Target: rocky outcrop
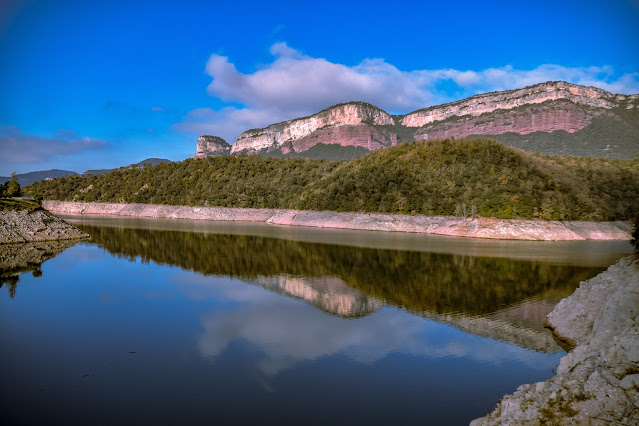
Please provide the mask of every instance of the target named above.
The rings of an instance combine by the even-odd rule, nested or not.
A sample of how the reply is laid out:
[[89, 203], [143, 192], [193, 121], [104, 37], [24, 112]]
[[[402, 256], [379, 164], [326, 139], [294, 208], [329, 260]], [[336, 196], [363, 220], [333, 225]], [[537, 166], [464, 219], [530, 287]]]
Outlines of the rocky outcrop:
[[479, 238], [550, 241], [555, 240], [630, 240], [631, 225], [624, 222], [601, 222], [555, 221], [452, 217], [371, 213], [347, 213], [324, 211], [302, 211], [298, 210], [171, 206], [167, 205], [71, 202], [60, 201], [43, 201], [43, 207], [57, 214], [89, 214], [157, 218], [266, 222], [270, 224], [345, 229], [409, 232]]
[[531, 425], [546, 424], [584, 424], [597, 425], [620, 424], [639, 424], [639, 260], [633, 257], [627, 257], [592, 279], [583, 282], [573, 295], [561, 301], [547, 317], [548, 325], [559, 339], [575, 347], [560, 361], [556, 376], [544, 382], [520, 386], [514, 394], [504, 397], [495, 410], [486, 417], [472, 422], [473, 426], [486, 425], [523, 424]]
[[[388, 113], [372, 105], [361, 102], [352, 102], [333, 106], [311, 116], [287, 121], [271, 125], [265, 128], [245, 131], [233, 144], [231, 153], [255, 153], [262, 150], [279, 149], [286, 144], [297, 146], [295, 142], [319, 130], [331, 127], [363, 125], [394, 125], [394, 120]], [[327, 144], [345, 144], [346, 142], [339, 139], [328, 139], [340, 135], [340, 133], [324, 132], [324, 138], [314, 143], [308, 139], [302, 143], [309, 147], [319, 142]], [[355, 132], [348, 137], [351, 142], [356, 141], [361, 147], [370, 144], [366, 135], [354, 138]], [[383, 141], [376, 141], [381, 145]]]
[[[477, 135], [488, 135], [500, 141], [532, 151], [551, 154], [604, 156], [614, 158], [633, 158], [639, 154], [639, 126], [635, 123], [639, 106], [639, 95], [617, 95], [597, 88], [581, 86], [559, 81], [543, 83], [521, 89], [481, 94], [458, 101], [418, 110], [402, 116], [393, 116], [370, 104], [358, 102], [335, 105], [311, 116], [282, 122], [260, 129], [247, 130], [234, 142], [230, 154], [277, 154], [290, 155], [303, 153], [318, 144], [346, 147], [360, 147], [370, 151], [394, 145], [403, 141], [426, 140]], [[215, 138], [203, 135], [198, 142], [197, 158], [220, 154], [227, 149], [212, 149], [204, 138]], [[544, 135], [562, 130], [572, 136], [576, 131], [582, 133], [549, 145]], [[608, 120], [593, 127], [593, 120], [603, 117]], [[512, 135], [531, 135], [524, 140], [513, 140]], [[602, 126], [607, 129], [603, 138], [600, 130]]]
[[6, 210], [0, 211], [0, 244], [58, 240], [79, 239], [88, 238], [89, 236], [55, 216], [47, 211], [41, 209], [32, 211], [24, 210]]
[[194, 158], [201, 158], [221, 156], [228, 156], [231, 150], [231, 146], [221, 137], [206, 135], [204, 135], [199, 137], [197, 144], [197, 150]]

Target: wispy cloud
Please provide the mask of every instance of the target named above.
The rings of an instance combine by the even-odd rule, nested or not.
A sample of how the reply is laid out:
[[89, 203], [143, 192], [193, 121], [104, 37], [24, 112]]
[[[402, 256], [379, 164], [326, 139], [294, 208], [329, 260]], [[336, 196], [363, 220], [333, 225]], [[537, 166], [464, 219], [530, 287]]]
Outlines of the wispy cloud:
[[243, 105], [240, 107], [225, 107], [218, 110], [204, 108], [191, 111], [175, 128], [180, 131], [197, 134], [215, 134], [231, 141], [247, 128], [260, 127], [280, 121], [314, 113], [336, 103], [352, 101], [366, 101], [390, 112], [402, 113], [480, 93], [518, 88], [546, 81], [563, 80], [578, 84], [598, 87], [611, 92], [628, 94], [639, 92], [639, 73], [618, 74], [611, 66], [569, 67], [550, 64], [541, 65], [531, 70], [517, 69], [509, 65], [477, 71], [448, 69], [402, 71], [382, 59], [366, 59], [354, 67], [308, 56], [284, 43], [276, 43], [269, 49], [274, 58], [273, 62], [252, 73], [240, 73], [228, 57], [215, 54], [211, 56], [206, 65], [206, 71], [213, 79], [207, 89], [209, 95], [226, 102]]
[[59, 130], [55, 136], [51, 137], [43, 137], [25, 134], [17, 126], [8, 126], [0, 129], [0, 156], [2, 162], [15, 163], [35, 163], [42, 162], [55, 156], [64, 156], [102, 148], [107, 146], [107, 142], [102, 140], [79, 136], [73, 130], [63, 129]]

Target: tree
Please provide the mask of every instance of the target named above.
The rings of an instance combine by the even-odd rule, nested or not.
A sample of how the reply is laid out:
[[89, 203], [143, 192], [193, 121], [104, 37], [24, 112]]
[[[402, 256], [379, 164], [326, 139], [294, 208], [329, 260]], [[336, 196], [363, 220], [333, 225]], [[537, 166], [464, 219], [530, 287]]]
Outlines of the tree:
[[11, 175], [11, 179], [7, 184], [5, 192], [5, 195], [9, 197], [16, 197], [21, 195], [21, 189], [20, 185], [17, 180], [17, 175], [14, 171]]

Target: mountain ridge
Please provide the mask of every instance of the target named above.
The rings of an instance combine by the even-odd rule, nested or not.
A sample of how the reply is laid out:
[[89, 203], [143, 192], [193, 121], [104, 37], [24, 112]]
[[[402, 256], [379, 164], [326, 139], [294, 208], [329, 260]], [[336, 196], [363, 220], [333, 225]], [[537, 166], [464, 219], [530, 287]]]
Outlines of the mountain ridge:
[[[351, 159], [341, 157], [339, 147], [358, 147], [365, 153], [407, 141], [440, 139], [454, 137], [487, 136], [516, 147], [538, 153], [587, 156], [592, 152], [597, 156], [628, 159], [639, 156], [639, 94], [630, 95], [614, 94], [598, 88], [573, 84], [562, 81], [552, 81], [512, 90], [485, 93], [448, 103], [419, 109], [404, 115], [392, 115], [374, 105], [360, 101], [337, 104], [311, 115], [272, 124], [263, 128], [245, 130], [231, 146], [229, 155], [254, 154], [273, 156], [301, 156], [318, 144], [333, 146], [334, 155], [327, 154], [326, 159]], [[591, 126], [598, 118], [609, 131], [604, 133], [595, 131]], [[563, 144], [559, 148], [548, 144], [548, 135], [556, 136]], [[554, 132], [582, 133], [569, 137]], [[199, 140], [197, 158], [207, 156], [202, 153]]]

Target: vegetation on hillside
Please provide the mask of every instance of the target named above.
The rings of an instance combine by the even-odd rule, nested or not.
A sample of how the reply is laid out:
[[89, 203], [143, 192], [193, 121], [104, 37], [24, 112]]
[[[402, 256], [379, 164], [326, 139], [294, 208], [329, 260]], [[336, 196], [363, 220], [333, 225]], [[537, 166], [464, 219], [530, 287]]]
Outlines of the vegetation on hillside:
[[103, 176], [71, 176], [33, 184], [24, 189], [28, 195], [40, 195], [47, 199], [86, 201], [266, 208], [283, 208], [437, 215], [479, 216], [503, 218], [529, 218], [575, 220], [629, 220], [639, 213], [639, 160], [615, 160], [596, 158], [542, 156], [524, 152], [487, 139], [467, 139], [407, 143], [374, 152], [347, 162], [333, 162], [324, 160], [263, 158], [259, 156], [236, 156], [199, 159], [135, 169], [120, 169]]

